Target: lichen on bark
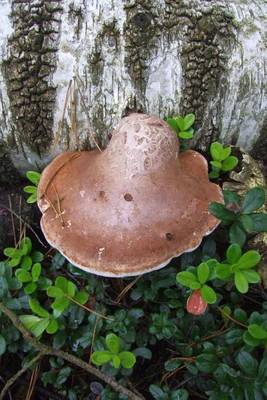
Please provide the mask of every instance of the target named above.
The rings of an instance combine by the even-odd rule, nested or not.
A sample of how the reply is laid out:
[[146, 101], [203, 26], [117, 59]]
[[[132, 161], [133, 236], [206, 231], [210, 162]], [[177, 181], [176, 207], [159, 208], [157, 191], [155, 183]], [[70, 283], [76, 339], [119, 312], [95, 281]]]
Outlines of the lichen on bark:
[[21, 145], [25, 145], [39, 155], [49, 148], [53, 134], [53, 112], [55, 105], [56, 89], [52, 82], [52, 76], [56, 66], [57, 43], [59, 35], [61, 4], [61, 0], [52, 0], [48, 2], [43, 0], [13, 0], [11, 16], [13, 28], [13, 34], [8, 38], [9, 56], [2, 65], [7, 87], [12, 116], [14, 122], [16, 138]]

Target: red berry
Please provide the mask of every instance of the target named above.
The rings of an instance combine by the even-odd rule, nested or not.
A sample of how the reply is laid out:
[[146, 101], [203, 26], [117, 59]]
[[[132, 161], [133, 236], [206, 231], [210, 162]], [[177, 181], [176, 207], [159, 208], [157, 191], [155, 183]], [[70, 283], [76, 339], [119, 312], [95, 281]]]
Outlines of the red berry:
[[190, 313], [194, 315], [202, 315], [206, 310], [208, 304], [205, 302], [201, 296], [201, 294], [200, 289], [197, 289], [190, 295], [187, 301], [186, 310], [187, 308], [188, 313]]

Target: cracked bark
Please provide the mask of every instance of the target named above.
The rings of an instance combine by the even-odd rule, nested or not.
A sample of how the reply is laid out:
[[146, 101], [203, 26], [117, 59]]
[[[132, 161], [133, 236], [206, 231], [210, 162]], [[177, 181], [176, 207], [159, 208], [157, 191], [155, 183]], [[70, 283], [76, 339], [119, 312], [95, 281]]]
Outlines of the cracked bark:
[[1, 62], [0, 83], [0, 168], [1, 176], [14, 176], [16, 169], [22, 171], [43, 166], [54, 154], [51, 149], [56, 141], [56, 152], [73, 147], [86, 148], [94, 146], [91, 131], [95, 133], [102, 146], [107, 144], [110, 132], [122, 116], [130, 110], [135, 110], [158, 114], [162, 117], [179, 113], [195, 112], [197, 119], [197, 133], [194, 144], [203, 151], [212, 140], [219, 137], [227, 143], [237, 144], [254, 151], [254, 156], [267, 157], [262, 148], [266, 141], [266, 69], [267, 6], [265, 0], [258, 0], [251, 4], [244, 0], [233, 1], [209, 0], [153, 0], [100, 0], [0, 0], [3, 31], [0, 35], [0, 57]]

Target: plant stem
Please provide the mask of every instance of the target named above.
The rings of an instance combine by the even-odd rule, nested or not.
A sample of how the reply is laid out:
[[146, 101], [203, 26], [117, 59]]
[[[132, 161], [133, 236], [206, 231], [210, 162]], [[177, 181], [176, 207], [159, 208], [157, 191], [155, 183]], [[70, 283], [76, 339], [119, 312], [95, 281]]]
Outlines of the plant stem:
[[6, 394], [9, 389], [22, 374], [23, 374], [42, 357], [45, 355], [42, 351], [38, 353], [36, 357], [35, 357], [30, 361], [13, 376], [7, 381], [3, 389], [0, 394], [0, 400], [3, 400]]

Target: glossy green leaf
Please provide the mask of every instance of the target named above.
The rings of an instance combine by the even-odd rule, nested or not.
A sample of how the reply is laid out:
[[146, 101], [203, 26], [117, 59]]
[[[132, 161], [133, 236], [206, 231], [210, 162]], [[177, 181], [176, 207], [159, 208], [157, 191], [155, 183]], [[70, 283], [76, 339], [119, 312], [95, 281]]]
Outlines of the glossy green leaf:
[[224, 147], [222, 151], [222, 160], [226, 160], [230, 155], [232, 150], [231, 147], [232, 146], [226, 146], [228, 147]]
[[31, 256], [33, 263], [39, 263], [43, 261], [44, 257], [44, 256], [41, 252], [37, 251], [33, 251], [31, 254]]
[[238, 164], [238, 158], [234, 156], [229, 156], [229, 157], [225, 159], [222, 163], [222, 169], [224, 172], [228, 172], [233, 170]]
[[207, 353], [203, 353], [196, 357], [196, 365], [197, 367], [201, 372], [210, 373], [216, 370], [218, 364], [218, 360], [216, 356], [213, 354]]
[[128, 369], [132, 368], [135, 364], [136, 363], [136, 359], [135, 355], [131, 352], [127, 351], [122, 351], [124, 352], [119, 353], [119, 355], [118, 355], [120, 359], [122, 367]]
[[21, 260], [20, 267], [28, 271], [29, 271], [32, 265], [32, 261], [31, 257], [26, 255], [27, 256], [23, 256]]
[[246, 293], [248, 290], [248, 282], [245, 276], [242, 272], [238, 271], [237, 271], [234, 276], [235, 276], [235, 285], [237, 289], [240, 293]]
[[6, 349], [6, 341], [4, 337], [0, 334], [0, 356], [1, 356], [5, 353]]
[[28, 204], [32, 204], [36, 202], [37, 202], [37, 190], [36, 193], [34, 193], [30, 196], [27, 198], [27, 202]]
[[58, 276], [55, 281], [55, 285], [56, 287], [61, 289], [64, 293], [65, 294], [70, 297], [74, 297], [76, 292], [76, 287], [74, 283], [68, 280], [64, 277], [60, 276]]
[[28, 171], [26, 174], [26, 176], [30, 182], [31, 181], [34, 185], [38, 185], [38, 182], [39, 184], [41, 174], [39, 172], [33, 171]]
[[239, 223], [235, 223], [231, 225], [229, 232], [230, 242], [233, 244], [239, 244], [242, 248], [246, 241], [246, 234], [244, 230], [240, 227]]
[[218, 142], [215, 142], [211, 144], [210, 149], [210, 153], [213, 159], [213, 160], [218, 161], [222, 161], [223, 159], [223, 146], [222, 144]]
[[226, 205], [232, 204], [236, 204], [238, 207], [241, 203], [241, 197], [236, 193], [232, 191], [228, 190], [223, 190], [224, 201]]
[[202, 262], [197, 268], [197, 273], [198, 279], [201, 284], [203, 284], [208, 280], [210, 273], [209, 267], [206, 262]]
[[185, 117], [183, 119], [184, 122], [183, 129], [180, 129], [185, 131], [188, 130], [190, 128], [191, 128], [195, 121], [195, 115], [192, 113], [185, 115]]
[[244, 214], [239, 217], [239, 220], [244, 230], [248, 233], [250, 233], [254, 231], [254, 224], [253, 220], [250, 215]]
[[261, 277], [260, 277], [259, 273], [253, 270], [244, 270], [242, 271], [244, 275], [249, 283], [253, 283], [255, 284], [260, 282], [261, 281]]
[[49, 315], [48, 311], [43, 308], [40, 304], [38, 300], [31, 298], [29, 300], [29, 305], [32, 311], [40, 317], [45, 318], [49, 317]]
[[54, 334], [58, 331], [59, 327], [59, 325], [57, 321], [58, 320], [53, 319], [52, 321], [51, 319], [46, 329], [46, 332], [49, 334]]
[[242, 252], [241, 248], [237, 243], [230, 245], [227, 250], [226, 257], [227, 257], [227, 261], [231, 264], [233, 264], [237, 262], [240, 258], [242, 254]]
[[81, 304], [86, 304], [89, 298], [89, 293], [88, 293], [84, 291], [79, 291], [81, 292], [77, 292], [74, 298], [74, 300]]
[[58, 297], [62, 297], [64, 296], [64, 292], [60, 288], [53, 286], [47, 288], [47, 296], [50, 297], [56, 298]]
[[121, 340], [120, 339], [116, 334], [111, 333], [107, 335], [105, 339], [106, 345], [109, 351], [115, 354], [119, 353], [121, 344]]
[[29, 255], [31, 253], [32, 247], [32, 242], [30, 238], [29, 237], [25, 237], [21, 242], [20, 247], [20, 249], [23, 255]]
[[179, 272], [176, 277], [177, 282], [184, 286], [191, 288], [193, 290], [197, 289], [201, 287], [201, 285], [197, 280], [196, 276], [192, 273], [188, 271], [182, 271], [184, 272]]
[[166, 122], [167, 122], [169, 126], [173, 129], [176, 134], [179, 132], [179, 128], [177, 123], [175, 119], [173, 118], [167, 118]]
[[222, 163], [218, 161], [210, 161], [210, 163], [212, 166], [213, 167], [218, 170], [220, 170], [222, 167]]
[[261, 260], [261, 256], [258, 251], [252, 250], [250, 250], [248, 251], [242, 255], [238, 262], [239, 269], [249, 269], [256, 266], [260, 261]]
[[256, 375], [257, 371], [258, 364], [255, 358], [252, 357], [248, 352], [244, 351], [240, 351], [237, 357], [237, 362], [242, 371], [247, 375], [254, 376]]
[[242, 206], [243, 213], [250, 213], [255, 210], [259, 208], [264, 204], [265, 200], [265, 192], [263, 188], [259, 187], [252, 188], [254, 189], [249, 190], [245, 196]]
[[166, 371], [170, 371], [169, 372], [176, 370], [179, 366], [180, 367], [182, 363], [182, 361], [177, 358], [172, 358], [174, 359], [171, 359], [165, 362], [164, 366]]
[[267, 329], [257, 324], [250, 324], [248, 327], [248, 331], [251, 336], [255, 338], [260, 340], [267, 339]]
[[204, 286], [200, 289], [201, 293], [201, 297], [207, 302], [205, 303], [211, 304], [215, 303], [217, 299], [217, 297], [216, 293], [211, 287], [207, 285], [202, 285]]
[[188, 140], [193, 138], [193, 134], [191, 132], [183, 131], [181, 133], [180, 131], [178, 135], [180, 139]]
[[32, 278], [33, 282], [37, 282], [40, 276], [41, 272], [41, 264], [39, 263], [35, 263], [32, 268], [31, 275], [32, 273]]
[[27, 271], [23, 269], [17, 269], [15, 274], [18, 280], [23, 283], [31, 282], [32, 278], [30, 273]]
[[28, 185], [30, 186], [25, 186], [23, 189], [24, 192], [30, 194], [36, 193], [37, 189], [36, 186], [34, 186]]
[[216, 277], [223, 280], [226, 279], [227, 279], [232, 275], [231, 266], [228, 264], [218, 264], [216, 267], [215, 272], [216, 270]]
[[92, 353], [91, 359], [92, 363], [98, 366], [100, 366], [107, 363], [111, 361], [112, 357], [112, 354], [108, 351], [96, 351]]
[[112, 361], [111, 359], [113, 367], [117, 369], [120, 368], [121, 362], [121, 361], [118, 355], [114, 354], [112, 354]]
[[219, 219], [227, 223], [233, 222], [236, 218], [236, 214], [231, 211], [227, 210], [223, 204], [215, 202], [212, 202], [209, 206], [209, 212]]
[[70, 300], [69, 300], [65, 297], [56, 297], [54, 302], [51, 304], [52, 308], [60, 313], [64, 312], [70, 305]]
[[265, 213], [256, 213], [252, 214], [249, 214], [249, 217], [252, 219], [253, 223], [253, 231], [256, 232], [267, 232], [267, 214]]
[[27, 294], [31, 294], [35, 292], [37, 288], [37, 284], [33, 282], [31, 282], [27, 284], [24, 288], [24, 292]]

